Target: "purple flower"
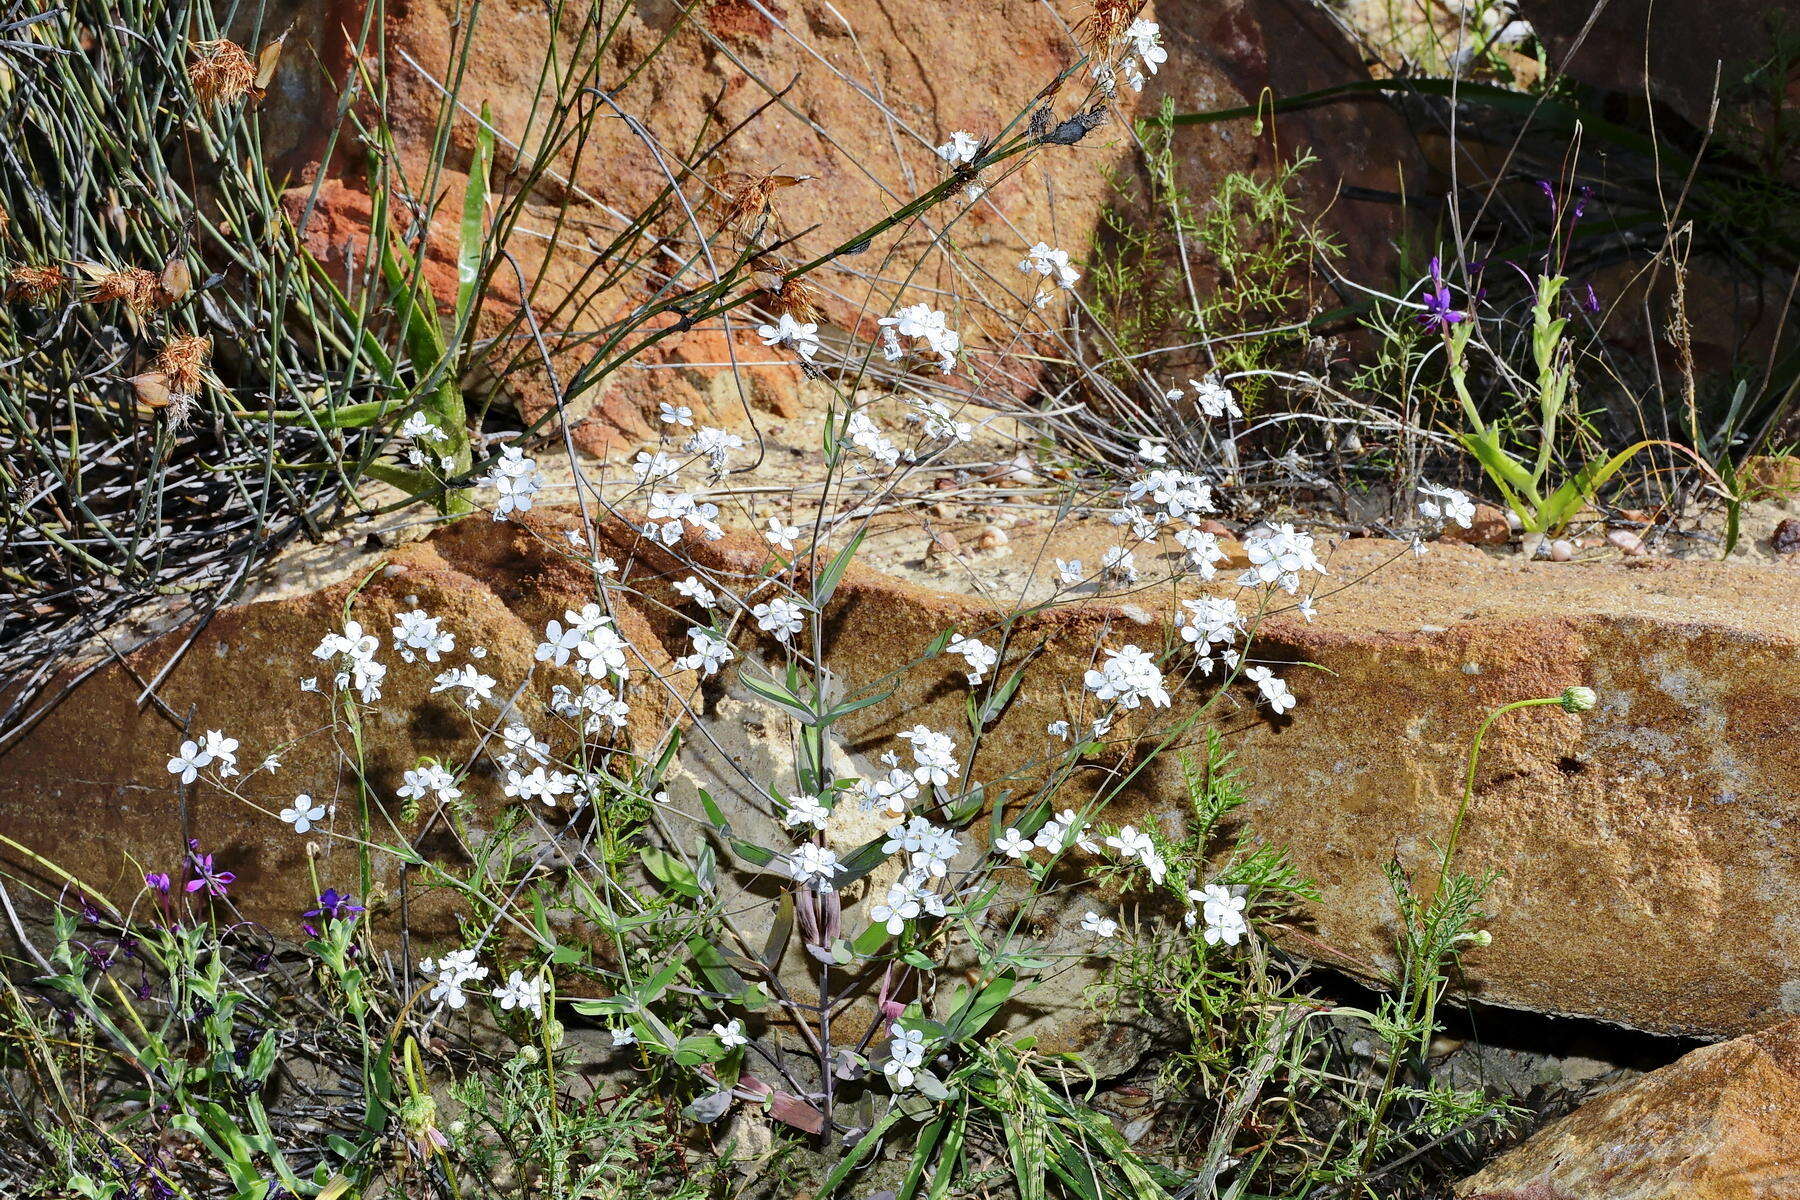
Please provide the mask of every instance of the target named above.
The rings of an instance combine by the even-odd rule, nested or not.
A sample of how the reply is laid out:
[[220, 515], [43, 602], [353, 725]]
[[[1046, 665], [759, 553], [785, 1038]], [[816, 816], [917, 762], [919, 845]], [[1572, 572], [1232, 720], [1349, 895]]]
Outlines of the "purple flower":
[[[364, 907], [354, 903], [352, 896], [338, 892], [331, 887], [319, 894], [316, 908], [302, 913], [303, 917], [312, 918], [316, 917], [328, 920], [354, 920], [357, 915], [367, 911]], [[320, 936], [318, 930], [310, 923], [303, 923], [303, 929], [312, 937]]]
[[1439, 333], [1447, 333], [1450, 327], [1466, 319], [1466, 315], [1454, 307], [1453, 297], [1441, 274], [1441, 263], [1439, 257], [1434, 256], [1430, 263], [1430, 277], [1421, 301], [1425, 310], [1419, 317], [1420, 321], [1429, 327], [1435, 327]]
[[190, 856], [196, 877], [185, 883], [185, 890], [191, 894], [204, 887], [210, 895], [222, 897], [227, 895], [228, 886], [235, 882], [235, 873], [215, 870], [212, 855], [198, 852], [198, 842], [190, 841]]
[[171, 878], [167, 873], [151, 872], [145, 874], [144, 879], [145, 885], [152, 890], [166, 895], [171, 890]]
[[354, 903], [351, 895], [340, 893], [330, 887], [318, 895], [318, 907], [301, 914], [308, 917], [322, 917], [326, 919], [345, 919], [367, 911], [364, 907]]
[[1590, 313], [1599, 314], [1601, 307], [1600, 303], [1591, 283], [1587, 283], [1585, 287], [1585, 296], [1583, 300], [1584, 305]]

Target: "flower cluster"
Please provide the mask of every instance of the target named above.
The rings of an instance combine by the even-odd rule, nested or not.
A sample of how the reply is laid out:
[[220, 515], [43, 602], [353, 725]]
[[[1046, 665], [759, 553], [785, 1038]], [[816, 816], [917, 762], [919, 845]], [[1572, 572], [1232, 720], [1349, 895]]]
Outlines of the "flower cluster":
[[954, 369], [957, 354], [961, 347], [960, 334], [948, 327], [947, 315], [924, 304], [914, 304], [899, 309], [891, 316], [880, 318], [884, 357], [889, 361], [899, 361], [907, 351], [901, 340], [908, 339], [939, 358], [940, 369], [947, 373]]
[[535, 496], [544, 485], [544, 480], [534, 460], [526, 456], [517, 446], [509, 444], [502, 448], [501, 454], [492, 467], [489, 474], [480, 480], [483, 485], [493, 488], [498, 494], [492, 516], [493, 520], [503, 520], [515, 512], [530, 511]]

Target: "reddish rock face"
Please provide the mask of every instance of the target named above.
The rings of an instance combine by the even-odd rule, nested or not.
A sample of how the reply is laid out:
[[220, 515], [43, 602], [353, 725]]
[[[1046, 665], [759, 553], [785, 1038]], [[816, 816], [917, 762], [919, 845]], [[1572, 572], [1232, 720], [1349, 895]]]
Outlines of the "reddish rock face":
[[[1750, 1031], [1800, 1007], [1800, 940], [1789, 917], [1800, 874], [1790, 843], [1800, 779], [1792, 705], [1800, 690], [1800, 609], [1790, 569], [1670, 561], [1648, 571], [1601, 565], [1579, 570], [1492, 558], [1446, 544], [1417, 561], [1395, 544], [1360, 538], [1332, 550], [1334, 577], [1369, 579], [1332, 595], [1314, 623], [1283, 615], [1263, 624], [1256, 656], [1283, 662], [1300, 707], [1274, 721], [1247, 704], [1228, 704], [1218, 719], [1250, 797], [1249, 828], [1287, 850], [1324, 896], [1305, 921], [1275, 932], [1295, 949], [1377, 978], [1391, 965], [1393, 906], [1381, 868], [1390, 857], [1427, 876], [1456, 806], [1467, 742], [1483, 715], [1501, 703], [1585, 684], [1600, 693], [1598, 707], [1580, 717], [1544, 707], [1505, 718], [1490, 736], [1458, 865], [1498, 873], [1485, 905], [1494, 944], [1469, 957], [1466, 982], [1487, 1003], [1601, 1018], [1656, 1031], [1719, 1035]], [[0, 831], [118, 901], [129, 901], [146, 869], [169, 869], [193, 835], [241, 877], [234, 894], [248, 916], [288, 929], [311, 888], [301, 839], [273, 819], [201, 787], [183, 802], [164, 766], [177, 732], [157, 710], [137, 707], [138, 679], [115, 667], [100, 670], [0, 759]], [[313, 594], [237, 608], [217, 615], [158, 692], [169, 710], [244, 739], [247, 756], [293, 738], [282, 773], [256, 786], [270, 813], [301, 791], [346, 804], [355, 794], [296, 680], [321, 670], [308, 651], [340, 616], [348, 584]], [[522, 526], [470, 519], [393, 553], [356, 600], [356, 616], [385, 635], [392, 613], [415, 597], [469, 643], [489, 647], [483, 670], [504, 682], [525, 678], [543, 622], [593, 594], [562, 554], [558, 517], [550, 513]], [[1046, 723], [1071, 716], [1069, 689], [1099, 642], [1159, 647], [1175, 637], [1168, 612], [1148, 594], [1045, 611], [1015, 629], [1015, 645], [1041, 647], [1026, 684], [984, 741], [974, 777], [1010, 777], [1044, 755]], [[992, 606], [852, 569], [828, 612], [828, 662], [849, 687], [866, 684], [919, 655], [943, 629], [980, 630], [997, 617]], [[463, 730], [448, 699], [426, 695], [434, 667], [393, 665], [383, 716], [370, 728], [369, 775], [383, 812], [402, 771], [422, 754], [445, 754]], [[939, 658], [911, 669], [892, 698], [849, 721], [844, 749], [871, 761], [914, 723], [954, 731], [967, 721], [960, 660]], [[1158, 760], [1107, 817], [1174, 828], [1185, 805], [1173, 760]], [[662, 663], [687, 627], [659, 606], [625, 604], [620, 624], [652, 659]], [[612, 528], [610, 552], [653, 592], [674, 564]], [[732, 537], [705, 550], [719, 569], [755, 573], [763, 559], [762, 543]], [[178, 634], [133, 658], [137, 678], [152, 678], [182, 638]], [[320, 883], [341, 887], [355, 865], [340, 848], [320, 861]], [[633, 738], [652, 742], [670, 716], [645, 702]], [[14, 854], [8, 861], [56, 892], [62, 882]], [[485, 779], [480, 821], [504, 802]], [[453, 862], [456, 839], [441, 838], [426, 849]], [[390, 871], [378, 881], [392, 904], [400, 878]], [[1175, 703], [1192, 706], [1201, 693], [1181, 688]]]
[[1469, 1200], [1782, 1200], [1800, 1192], [1800, 1021], [1791, 1021], [1759, 1033], [1702, 1049], [1591, 1102], [1544, 1129], [1460, 1186], [1456, 1194]]
[[[518, 317], [523, 277], [536, 321], [549, 333], [599, 327], [641, 301], [650, 289], [641, 273], [619, 286], [601, 286], [593, 251], [659, 194], [684, 155], [744, 121], [719, 161], [731, 171], [807, 177], [772, 200], [777, 231], [797, 235], [800, 258], [840, 244], [944, 177], [933, 148], [959, 129], [990, 138], [1037, 104], [1040, 92], [1081, 55], [1071, 31], [1086, 8], [1058, 11], [1032, 0], [974, 4], [896, 4], [878, 0], [774, 4], [732, 0], [689, 6], [658, 2], [629, 6], [592, 79], [641, 124], [642, 136], [608, 111], [575, 149], [558, 151], [509, 247], [520, 267], [499, 272], [477, 330], [528, 346]], [[1018, 260], [1039, 239], [1087, 259], [1107, 206], [1122, 202], [1112, 176], [1136, 171], [1128, 121], [1170, 100], [1177, 112], [1227, 108], [1367, 77], [1362, 63], [1338, 29], [1299, 0], [1229, 0], [1225, 3], [1148, 5], [1144, 15], [1160, 22], [1170, 57], [1142, 96], [1123, 88], [1113, 121], [1071, 147], [1046, 147], [1023, 170], [986, 181], [993, 203], [948, 202], [817, 276], [831, 325], [869, 342], [877, 316], [921, 299], [952, 312], [973, 354], [1012, 344], [1019, 319], [1042, 331]], [[1345, 235], [1351, 274], [1365, 278], [1385, 265], [1400, 206], [1381, 200], [1421, 173], [1400, 119], [1373, 97], [1294, 113], [1255, 131], [1249, 119], [1177, 130], [1174, 145], [1178, 179], [1196, 206], [1206, 204], [1228, 172], [1261, 169], [1309, 148], [1321, 161], [1302, 176], [1303, 205]], [[539, 72], [551, 35], [538, 6], [485, 6], [475, 25], [452, 23], [448, 0], [387, 5], [389, 120], [412, 187], [422, 187], [445, 80], [457, 77], [470, 112], [487, 105], [499, 137], [493, 191], [507, 189], [529, 129], [541, 129], [547, 102]], [[370, 217], [363, 163], [341, 144], [319, 195], [312, 188], [337, 103], [330, 80], [345, 78], [362, 5], [295, 0], [271, 6], [270, 25], [298, 21], [263, 115], [269, 157], [295, 171], [294, 210], [311, 209], [301, 234], [314, 254], [340, 269]], [[741, 421], [744, 408], [791, 409], [799, 373], [789, 364], [752, 366], [735, 382], [719, 364], [767, 364], [772, 357], [742, 317], [670, 338], [565, 409], [581, 446], [596, 452], [643, 437], [660, 401], [689, 405], [715, 425]], [[445, 303], [455, 293], [454, 216], [474, 151], [474, 123], [453, 121], [426, 276]], [[508, 382], [510, 397], [532, 420], [556, 405], [550, 372], [563, 381], [592, 353], [548, 337], [549, 364], [533, 352]], [[572, 4], [558, 33], [563, 71], [594, 63], [584, 4]], [[692, 253], [694, 220], [676, 205], [653, 228], [678, 253]], [[1084, 68], [1048, 102], [1065, 117], [1089, 86]], [[1029, 390], [1028, 363], [985, 385]], [[568, 205], [558, 254], [544, 254], [559, 206]], [[697, 214], [707, 189], [694, 177], [682, 189]], [[472, 40], [460, 62], [452, 34]]]

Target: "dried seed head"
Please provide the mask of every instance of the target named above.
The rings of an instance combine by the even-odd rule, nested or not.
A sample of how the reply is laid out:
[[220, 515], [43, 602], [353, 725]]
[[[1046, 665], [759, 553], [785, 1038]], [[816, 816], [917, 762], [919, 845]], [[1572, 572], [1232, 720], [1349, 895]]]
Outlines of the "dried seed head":
[[766, 289], [761, 301], [762, 305], [776, 317], [786, 314], [803, 323], [815, 323], [823, 319], [820, 303], [822, 296], [818, 289], [801, 278], [781, 278], [777, 286]]
[[745, 239], [752, 239], [759, 224], [768, 212], [774, 192], [804, 182], [810, 177], [728, 171], [715, 160], [708, 172], [709, 195], [706, 205], [721, 231], [730, 231]]
[[250, 91], [257, 78], [257, 68], [243, 48], [226, 39], [194, 43], [195, 56], [188, 69], [189, 77], [196, 94], [203, 104], [211, 106], [235, 101]]
[[95, 303], [122, 301], [131, 309], [140, 314], [166, 305], [167, 298], [159, 278], [155, 273], [141, 268], [129, 268], [99, 275], [92, 285], [90, 299]]
[[69, 282], [68, 276], [59, 268], [54, 266], [20, 266], [12, 269], [9, 275], [6, 295], [8, 299], [29, 303], [41, 302], [61, 292]]
[[156, 367], [166, 378], [170, 395], [193, 397], [200, 389], [212, 347], [211, 338], [204, 335], [191, 335], [172, 339], [163, 348], [156, 360]]
[[1110, 56], [1111, 49], [1135, 19], [1144, 0], [1094, 0], [1091, 12], [1077, 27], [1077, 34], [1084, 48], [1096, 59], [1102, 60]]

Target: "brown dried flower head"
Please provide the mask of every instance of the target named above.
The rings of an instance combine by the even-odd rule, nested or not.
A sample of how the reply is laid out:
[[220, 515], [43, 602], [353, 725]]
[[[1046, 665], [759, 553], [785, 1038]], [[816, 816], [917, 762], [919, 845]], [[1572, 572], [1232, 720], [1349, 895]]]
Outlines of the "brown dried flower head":
[[189, 77], [196, 94], [204, 104], [213, 105], [233, 102], [251, 91], [257, 79], [257, 67], [243, 48], [226, 39], [194, 43], [195, 56], [188, 69]]
[[29, 303], [41, 302], [58, 294], [69, 284], [69, 278], [60, 268], [53, 266], [27, 266], [14, 267], [8, 276], [7, 299]]
[[166, 376], [168, 389], [172, 394], [191, 397], [200, 390], [212, 347], [212, 339], [204, 335], [190, 335], [171, 339], [163, 348], [156, 359], [156, 367]]
[[1107, 57], [1112, 47], [1136, 18], [1143, 5], [1143, 0], [1094, 0], [1091, 12], [1077, 27], [1077, 35], [1087, 52], [1098, 60]]
[[796, 320], [805, 323], [822, 321], [823, 317], [821, 302], [823, 298], [820, 290], [801, 277], [785, 277], [776, 272], [758, 269], [753, 279], [762, 290], [760, 305], [775, 316], [790, 315]]
[[122, 301], [135, 312], [142, 313], [166, 306], [168, 299], [158, 275], [142, 268], [128, 268], [97, 275], [93, 283], [89, 298], [95, 303]]
[[745, 238], [751, 237], [757, 224], [769, 211], [772, 197], [776, 191], [804, 182], [811, 177], [728, 171], [715, 159], [708, 169], [709, 194], [706, 206], [721, 231], [732, 231]]

